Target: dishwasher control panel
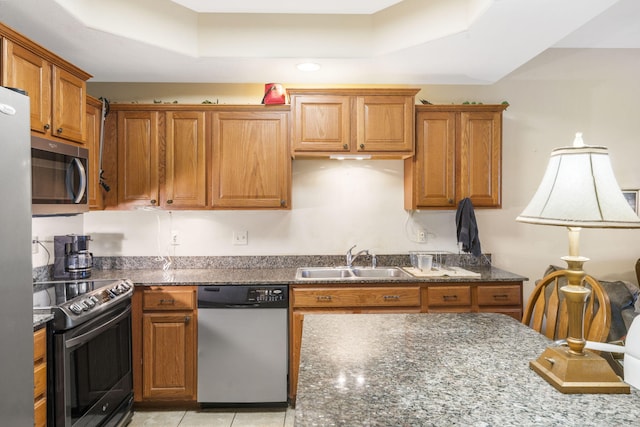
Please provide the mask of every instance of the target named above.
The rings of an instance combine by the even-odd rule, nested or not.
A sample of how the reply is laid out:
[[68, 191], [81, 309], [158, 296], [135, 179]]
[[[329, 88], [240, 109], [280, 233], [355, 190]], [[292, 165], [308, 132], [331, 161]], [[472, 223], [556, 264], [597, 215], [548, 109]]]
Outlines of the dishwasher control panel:
[[284, 285], [233, 285], [204, 285], [198, 287], [198, 308], [284, 308], [288, 307], [288, 286]]
[[248, 302], [272, 302], [285, 301], [285, 293], [282, 289], [278, 288], [250, 288], [247, 296]]

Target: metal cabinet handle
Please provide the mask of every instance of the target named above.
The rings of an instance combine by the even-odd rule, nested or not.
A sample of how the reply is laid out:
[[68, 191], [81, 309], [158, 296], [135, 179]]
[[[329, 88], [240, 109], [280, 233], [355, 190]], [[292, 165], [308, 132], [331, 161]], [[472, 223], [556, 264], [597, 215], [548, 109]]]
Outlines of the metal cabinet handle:
[[58, 128], [57, 131], [58, 134], [61, 134], [63, 132], [63, 128]]
[[451, 204], [455, 203], [454, 202], [454, 200], [452, 199], [448, 199], [448, 203]]
[[383, 298], [385, 301], [388, 300], [400, 300], [400, 296], [398, 295], [384, 295]]
[[160, 299], [159, 303], [162, 305], [163, 304], [171, 304], [171, 305], [175, 304], [175, 299]]
[[191, 316], [185, 316], [184, 321], [185, 324], [188, 324], [191, 320]]
[[456, 295], [445, 295], [442, 297], [444, 301], [457, 300], [458, 298], [458, 296]]
[[328, 302], [332, 300], [332, 296], [330, 295], [320, 295], [322, 296], [317, 296], [317, 301], [320, 302]]
[[347, 150], [349, 148], [348, 144], [343, 144], [343, 149]]
[[172, 204], [173, 202], [173, 200], [167, 200], [167, 204]]
[[158, 202], [154, 199], [153, 199], [150, 201], [152, 205], [154, 205]]
[[504, 300], [508, 299], [508, 295], [504, 294], [498, 294], [493, 296], [495, 300]]
[[44, 127], [45, 130], [49, 130], [51, 126], [49, 125], [51, 124], [45, 124]]
[[360, 148], [363, 149], [365, 148], [365, 145], [364, 144], [360, 144]]
[[282, 200], [281, 199], [280, 204], [282, 207], [286, 206], [286, 200]]

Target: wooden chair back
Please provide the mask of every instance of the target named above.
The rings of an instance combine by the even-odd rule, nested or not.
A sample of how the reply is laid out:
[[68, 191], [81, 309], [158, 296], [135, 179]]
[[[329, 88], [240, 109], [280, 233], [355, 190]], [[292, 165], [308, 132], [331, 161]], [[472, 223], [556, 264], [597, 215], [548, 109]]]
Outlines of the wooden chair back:
[[[568, 329], [568, 318], [566, 301], [559, 289], [566, 283], [565, 270], [560, 270], [549, 274], [539, 281], [530, 296], [523, 316], [522, 323], [538, 331], [553, 340], [567, 339]], [[611, 309], [609, 297], [597, 280], [590, 276], [586, 276], [584, 280], [585, 284], [592, 291], [588, 299], [584, 319], [584, 336], [586, 340], [602, 342], [607, 340], [611, 323]]]

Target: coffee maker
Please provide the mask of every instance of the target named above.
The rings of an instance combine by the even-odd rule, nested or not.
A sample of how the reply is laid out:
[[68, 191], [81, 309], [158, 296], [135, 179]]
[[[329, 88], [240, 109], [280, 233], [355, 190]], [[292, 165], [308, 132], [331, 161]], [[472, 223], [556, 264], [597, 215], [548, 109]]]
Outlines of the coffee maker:
[[93, 263], [93, 259], [92, 255], [89, 251], [88, 246], [91, 236], [87, 235], [73, 235], [54, 236], [54, 279], [85, 279], [90, 277]]

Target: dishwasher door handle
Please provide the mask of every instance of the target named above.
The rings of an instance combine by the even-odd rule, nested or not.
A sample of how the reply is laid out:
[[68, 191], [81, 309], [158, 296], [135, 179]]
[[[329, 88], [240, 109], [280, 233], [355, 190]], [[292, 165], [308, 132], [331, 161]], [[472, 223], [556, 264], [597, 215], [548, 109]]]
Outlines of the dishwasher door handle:
[[239, 303], [235, 304], [231, 303], [219, 303], [221, 302], [215, 303], [216, 302], [198, 301], [198, 309], [216, 309], [239, 308], [258, 308], [262, 306], [258, 303], [245, 303], [247, 304]]
[[246, 304], [227, 304], [223, 307], [226, 308], [256, 308], [260, 307], [260, 304], [256, 303], [250, 303]]

